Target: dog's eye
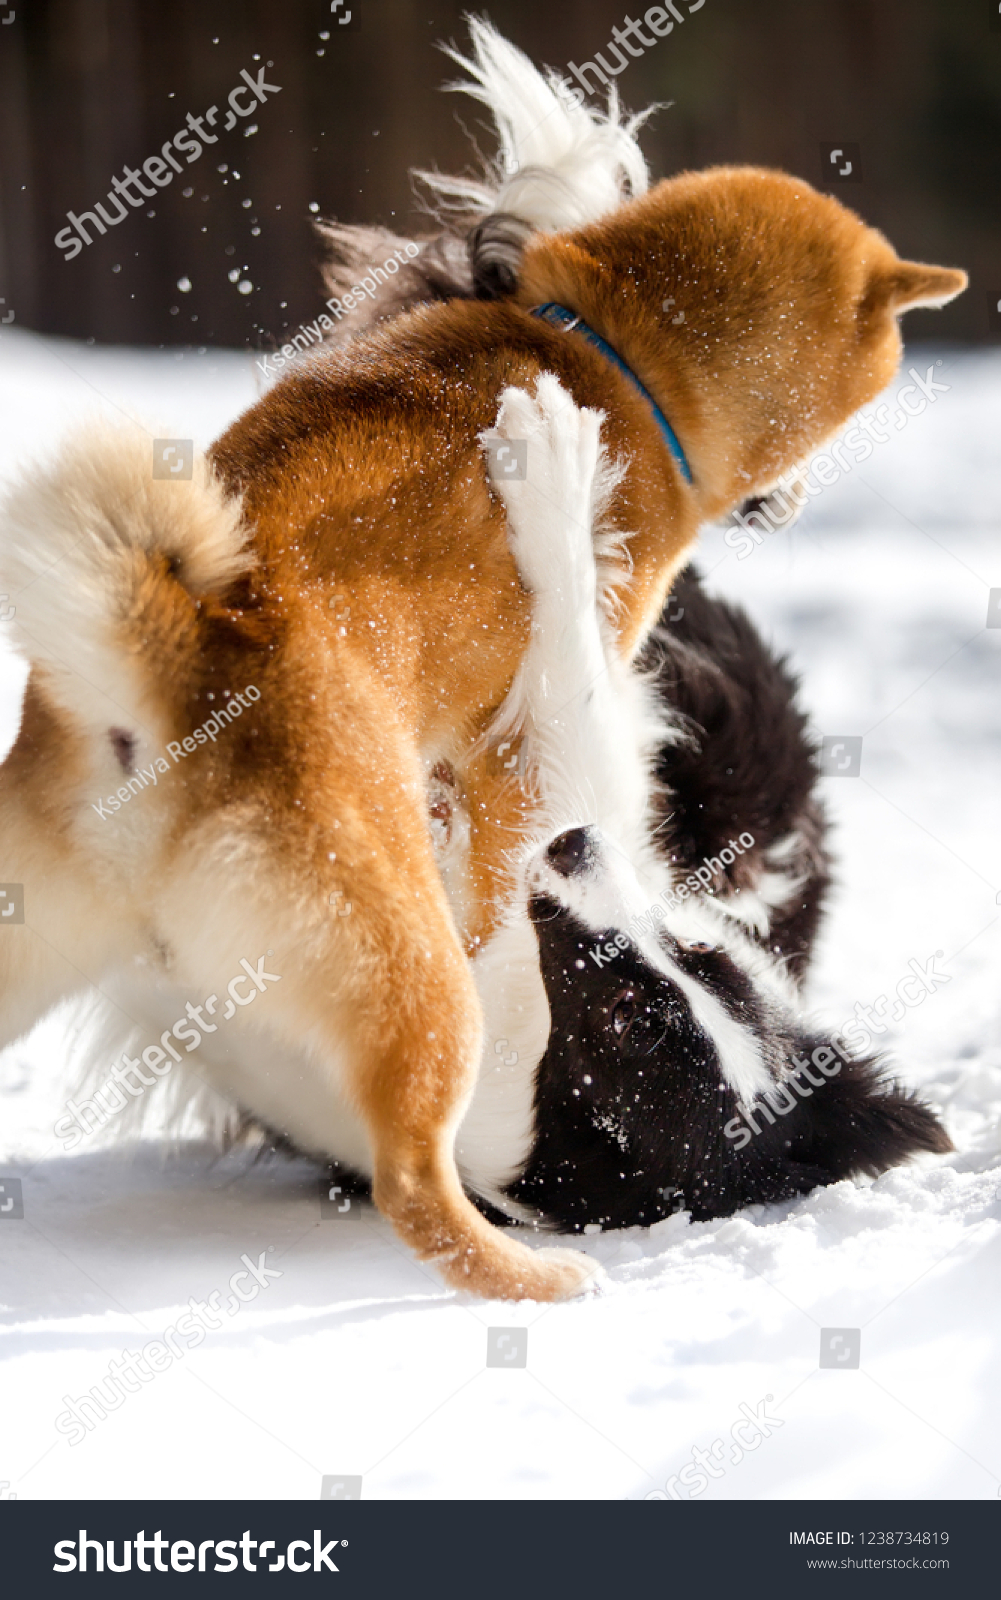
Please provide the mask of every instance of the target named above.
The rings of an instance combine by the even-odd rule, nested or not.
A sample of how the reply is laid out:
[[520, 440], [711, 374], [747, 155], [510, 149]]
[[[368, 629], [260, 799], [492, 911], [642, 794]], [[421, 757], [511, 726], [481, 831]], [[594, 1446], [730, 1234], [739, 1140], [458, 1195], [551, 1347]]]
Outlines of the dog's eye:
[[709, 942], [699, 941], [694, 941], [690, 942], [683, 942], [681, 947], [684, 951], [692, 953], [710, 953], [717, 949], [715, 945]]
[[647, 1001], [630, 990], [621, 994], [611, 1011], [611, 1022], [615, 1043], [620, 1054], [631, 1059], [648, 1055], [660, 1045], [670, 1025], [669, 1011], [659, 1000]]
[[628, 992], [619, 999], [612, 1012], [612, 1025], [616, 1036], [621, 1037], [626, 1031], [636, 1012], [635, 998], [632, 992]]

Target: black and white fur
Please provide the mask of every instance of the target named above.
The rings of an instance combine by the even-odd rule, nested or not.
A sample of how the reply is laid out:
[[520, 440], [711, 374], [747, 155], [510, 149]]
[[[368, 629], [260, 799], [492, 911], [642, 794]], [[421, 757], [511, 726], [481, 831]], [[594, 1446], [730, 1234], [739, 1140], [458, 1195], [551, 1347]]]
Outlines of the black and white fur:
[[797, 706], [798, 681], [768, 648], [744, 611], [707, 595], [694, 568], [688, 567], [676, 581], [659, 623], [640, 656], [639, 669], [653, 677], [658, 695], [686, 736], [663, 746], [656, 762], [657, 847], [665, 851], [679, 880], [707, 860], [718, 863], [736, 833], [749, 833], [755, 842], [722, 865], [712, 886], [798, 981], [805, 974], [830, 878], [826, 817], [816, 792], [818, 773], [805, 715]]

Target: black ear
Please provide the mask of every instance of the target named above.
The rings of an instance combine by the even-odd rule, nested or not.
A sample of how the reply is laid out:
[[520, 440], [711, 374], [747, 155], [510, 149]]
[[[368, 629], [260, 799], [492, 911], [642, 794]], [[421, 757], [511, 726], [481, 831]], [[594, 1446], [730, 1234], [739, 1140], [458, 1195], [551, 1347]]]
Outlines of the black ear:
[[[919, 1152], [946, 1153], [954, 1148], [949, 1135], [929, 1107], [887, 1075], [879, 1057], [865, 1057], [842, 1062], [840, 1072], [814, 1087], [812, 1096], [801, 1104], [788, 1154], [791, 1160], [816, 1166], [829, 1173], [832, 1181], [858, 1174], [876, 1176]], [[810, 1056], [825, 1041], [805, 1041], [798, 1052], [801, 1058]], [[819, 1079], [824, 1074], [811, 1067], [812, 1078]], [[824, 1057], [834, 1054], [828, 1045]]]

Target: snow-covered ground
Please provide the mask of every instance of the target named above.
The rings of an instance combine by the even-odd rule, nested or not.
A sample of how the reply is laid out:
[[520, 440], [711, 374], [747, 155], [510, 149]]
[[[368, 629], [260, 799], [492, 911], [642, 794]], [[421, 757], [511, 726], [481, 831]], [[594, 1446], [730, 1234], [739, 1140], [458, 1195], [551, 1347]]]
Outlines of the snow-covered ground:
[[[319, 1497], [323, 1475], [362, 1475], [364, 1497], [637, 1498], [658, 1494], [699, 1448], [710, 1451], [705, 1497], [996, 1497], [1001, 1481], [1001, 1134], [1001, 993], [999, 989], [1001, 710], [998, 675], [1001, 630], [986, 629], [990, 586], [1001, 588], [1001, 355], [916, 351], [907, 359], [950, 389], [818, 500], [795, 531], [777, 533], [744, 561], [710, 532], [700, 555], [718, 591], [739, 598], [802, 670], [805, 699], [819, 733], [865, 735], [860, 777], [826, 779], [842, 867], [809, 998], [828, 1025], [871, 1003], [933, 954], [949, 979], [884, 1035], [905, 1077], [943, 1107], [958, 1153], [717, 1223], [690, 1225], [686, 1218], [585, 1242], [609, 1273], [601, 1297], [563, 1307], [487, 1304], [444, 1291], [371, 1210], [350, 1221], [320, 1220], [316, 1171], [305, 1163], [216, 1156], [207, 1142], [96, 1144], [65, 1157], [51, 1134], [68, 1093], [66, 1021], [54, 1017], [0, 1058], [0, 1178], [22, 1179], [24, 1219], [0, 1212], [0, 1497]], [[6, 329], [0, 337], [0, 477], [95, 406], [155, 420], [158, 433], [208, 440], [257, 393], [253, 360], [233, 354], [98, 350]], [[219, 1325], [197, 1350], [158, 1358], [162, 1369], [72, 1446], [54, 1419], [106, 1377], [110, 1361], [162, 1337], [189, 1304], [218, 1292]], [[859, 1369], [820, 1370], [821, 1329], [861, 1329]], [[526, 1367], [487, 1368], [488, 1328], [528, 1329]], [[14, 735], [23, 672], [0, 656], [0, 754]], [[279, 1274], [242, 1304], [229, 1281], [262, 1255]], [[773, 1420], [731, 1442], [747, 1411]]]

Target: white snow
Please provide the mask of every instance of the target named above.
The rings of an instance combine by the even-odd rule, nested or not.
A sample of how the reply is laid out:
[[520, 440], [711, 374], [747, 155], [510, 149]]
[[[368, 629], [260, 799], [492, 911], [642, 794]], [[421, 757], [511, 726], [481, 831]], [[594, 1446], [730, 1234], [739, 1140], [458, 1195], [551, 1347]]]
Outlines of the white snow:
[[[717, 591], [740, 599], [803, 672], [805, 700], [819, 733], [865, 735], [861, 778], [825, 780], [842, 864], [809, 996], [818, 1016], [835, 1025], [937, 951], [951, 979], [885, 1035], [903, 1076], [943, 1107], [958, 1153], [710, 1225], [685, 1220], [583, 1241], [609, 1275], [601, 1297], [568, 1306], [487, 1304], [444, 1291], [370, 1209], [357, 1221], [320, 1221], [316, 1171], [305, 1163], [216, 1156], [206, 1142], [101, 1144], [61, 1157], [50, 1130], [69, 1093], [67, 1024], [57, 1015], [0, 1057], [0, 1175], [23, 1179], [25, 1220], [0, 1219], [0, 1497], [318, 1497], [322, 1474], [362, 1474], [364, 1497], [644, 1498], [719, 1438], [728, 1442], [703, 1498], [806, 1497], [995, 1498], [1001, 1477], [998, 1329], [1001, 1324], [1001, 996], [999, 992], [1001, 705], [997, 682], [1001, 632], [985, 629], [990, 586], [999, 587], [1001, 354], [938, 352], [949, 390], [814, 505], [800, 524], [739, 562], [712, 530], [700, 553]], [[0, 475], [6, 475], [89, 409], [109, 407], [155, 421], [157, 434], [207, 441], [257, 393], [251, 357], [92, 349], [11, 329], [0, 334]], [[74, 1447], [53, 1426], [57, 1414], [104, 1378], [110, 1360], [171, 1328], [191, 1297], [202, 1300], [220, 1290], [222, 1326], [140, 1388]], [[818, 1370], [820, 1328], [861, 1328], [859, 1370]], [[489, 1327], [529, 1329], [526, 1369], [487, 1369]], [[14, 737], [23, 671], [0, 656], [0, 753]], [[729, 1430], [763, 1402], [780, 1424], [734, 1462]], [[229, 1279], [263, 1254], [282, 1273], [241, 1308]], [[936, 352], [910, 352], [922, 373]]]

